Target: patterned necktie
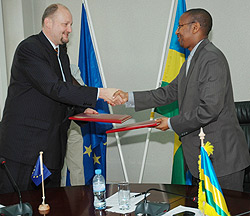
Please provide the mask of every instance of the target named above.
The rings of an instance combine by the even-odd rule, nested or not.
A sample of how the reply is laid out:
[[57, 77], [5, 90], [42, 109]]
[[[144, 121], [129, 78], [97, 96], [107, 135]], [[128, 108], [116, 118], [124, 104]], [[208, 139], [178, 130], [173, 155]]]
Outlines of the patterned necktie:
[[58, 57], [58, 48], [53, 49], [56, 51]]

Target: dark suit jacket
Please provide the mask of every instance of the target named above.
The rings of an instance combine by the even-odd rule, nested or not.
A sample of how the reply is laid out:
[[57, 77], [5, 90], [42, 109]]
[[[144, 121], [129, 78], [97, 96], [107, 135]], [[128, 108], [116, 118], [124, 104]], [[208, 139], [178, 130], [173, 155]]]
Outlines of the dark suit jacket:
[[171, 118], [170, 122], [175, 132], [181, 137], [185, 159], [192, 175], [198, 178], [198, 156], [200, 152], [200, 147], [201, 143], [199, 138], [200, 128], [203, 127], [205, 135], [205, 140], [210, 142], [214, 147], [214, 154], [210, 157], [212, 161], [217, 176], [224, 176], [243, 169], [247, 167], [250, 163], [250, 158], [245, 138], [243, 132], [240, 127], [237, 118], [235, 110], [232, 86], [231, 81], [229, 67], [226, 59], [222, 52], [217, 48], [206, 38], [198, 47], [191, 61], [187, 76], [186, 75], [186, 61], [182, 66], [179, 75], [167, 86], [150, 91], [134, 92], [135, 102], [135, 107], [136, 111], [165, 105], [177, 100], [179, 105], [179, 115]]
[[79, 108], [82, 112], [87, 107], [95, 107], [97, 92], [96, 88], [89, 87], [73, 86], [72, 81], [69, 64], [69, 58], [63, 49], [60, 49], [60, 57], [64, 73], [66, 78], [66, 82], [62, 82], [62, 77], [56, 53], [42, 31], [40, 34], [31, 36], [20, 43], [17, 48], [15, 53], [11, 70], [11, 78], [4, 110], [1, 129], [0, 146], [0, 155], [18, 162], [34, 165], [39, 155], [39, 151], [44, 151], [44, 163], [48, 168], [57, 169], [61, 168], [66, 149], [67, 133], [69, 125], [68, 117], [75, 113], [75, 108]]

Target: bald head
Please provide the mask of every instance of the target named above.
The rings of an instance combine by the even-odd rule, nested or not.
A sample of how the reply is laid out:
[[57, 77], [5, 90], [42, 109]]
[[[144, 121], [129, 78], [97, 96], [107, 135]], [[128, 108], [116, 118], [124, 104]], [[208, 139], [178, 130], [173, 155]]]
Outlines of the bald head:
[[53, 16], [60, 6], [61, 7], [62, 7], [69, 11], [69, 9], [65, 6], [61, 4], [52, 4], [46, 8], [43, 14], [42, 19], [42, 26], [44, 26], [44, 22], [45, 18], [49, 17], [53, 17]]
[[63, 9], [68, 11], [70, 13], [69, 9], [65, 6], [61, 4], [57, 3], [59, 4], [52, 4], [47, 7], [44, 12], [42, 18], [42, 26], [44, 26], [44, 22], [47, 17], [53, 18], [53, 17], [56, 13], [59, 10], [57, 9], [63, 8]]
[[208, 35], [212, 28], [212, 18], [209, 12], [205, 10], [200, 8], [195, 8], [197, 9], [191, 9], [185, 12], [184, 14], [187, 14], [190, 18], [192, 21], [197, 22], [200, 24], [201, 31], [203, 32], [205, 36], [209, 36]]

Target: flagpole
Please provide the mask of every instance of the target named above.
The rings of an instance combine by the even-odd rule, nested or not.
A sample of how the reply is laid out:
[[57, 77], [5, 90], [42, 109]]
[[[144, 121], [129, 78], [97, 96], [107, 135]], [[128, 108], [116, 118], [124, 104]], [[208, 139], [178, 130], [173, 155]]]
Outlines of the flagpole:
[[40, 155], [40, 171], [42, 178], [42, 201], [43, 199], [42, 204], [45, 204], [45, 199], [44, 184], [44, 180], [43, 169], [43, 165], [42, 156], [43, 152], [41, 150]]
[[[160, 81], [162, 76], [163, 67], [166, 53], [168, 53], [169, 47], [167, 44], [169, 42], [170, 34], [170, 30], [172, 22], [173, 15], [175, 4], [176, 6], [176, 0], [172, 0], [169, 16], [168, 23], [166, 31], [164, 43], [162, 53], [160, 64], [157, 81], [156, 86], [157, 89], [160, 85]], [[142, 163], [139, 180], [139, 183], [142, 183], [142, 181], [145, 165], [148, 149], [150, 138], [150, 136], [152, 129], [153, 128], [149, 128], [147, 134], [145, 146], [143, 158]], [[150, 121], [154, 119], [154, 107], [151, 111], [150, 117]]]
[[43, 163], [42, 156], [43, 152], [41, 150], [40, 153], [40, 171], [42, 178], [42, 204], [38, 206], [40, 207], [38, 209], [40, 213], [44, 214], [49, 212], [50, 210], [50, 206], [47, 204], [45, 204], [45, 197], [44, 182], [43, 167]]
[[205, 135], [203, 131], [203, 129], [201, 126], [200, 130], [200, 134], [199, 135], [201, 142], [201, 146], [204, 147], [204, 143]]
[[[201, 147], [204, 147], [204, 143], [205, 135], [203, 131], [203, 129], [201, 126], [199, 135], [201, 142]], [[204, 207], [205, 209], [205, 201], [203, 201], [203, 207], [202, 212], [204, 216], [205, 216]], [[202, 192], [203, 196], [205, 196], [205, 192], [203, 190]], [[200, 162], [199, 165], [201, 162], [202, 158], [200, 158]], [[201, 170], [198, 171], [201, 172]], [[199, 193], [199, 188], [198, 191]]]
[[[85, 6], [86, 13], [88, 18], [87, 20], [89, 25], [89, 28], [91, 36], [93, 42], [93, 46], [96, 54], [97, 61], [99, 68], [99, 70], [103, 85], [104, 88], [107, 88], [107, 86], [104, 74], [101, 60], [98, 48], [97, 43], [95, 36], [94, 30], [90, 13], [89, 14], [89, 9], [87, 0], [83, 0], [82, 2]], [[126, 181], [129, 182], [125, 164], [121, 147], [120, 139], [118, 134], [116, 131], [115, 136], [117, 141], [117, 145], [121, 161], [124, 175]], [[109, 104], [110, 113], [113, 114], [113, 110], [111, 106]], [[115, 128], [116, 126], [116, 124], [112, 124], [114, 125]]]

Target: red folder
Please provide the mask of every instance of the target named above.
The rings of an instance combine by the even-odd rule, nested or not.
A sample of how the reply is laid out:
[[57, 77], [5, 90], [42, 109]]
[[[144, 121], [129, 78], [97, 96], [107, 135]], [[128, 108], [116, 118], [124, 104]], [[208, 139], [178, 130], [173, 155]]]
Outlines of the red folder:
[[94, 122], [98, 122], [115, 123], [120, 123], [120, 124], [126, 121], [131, 118], [133, 117], [129, 115], [111, 114], [87, 114], [81, 113], [74, 116], [69, 117], [70, 120], [87, 121]]
[[145, 121], [131, 124], [124, 125], [124, 126], [113, 129], [106, 131], [106, 133], [111, 133], [124, 131], [137, 129], [151, 127], [155, 127], [160, 124], [158, 123], [154, 120], [147, 120], [149, 121]]

